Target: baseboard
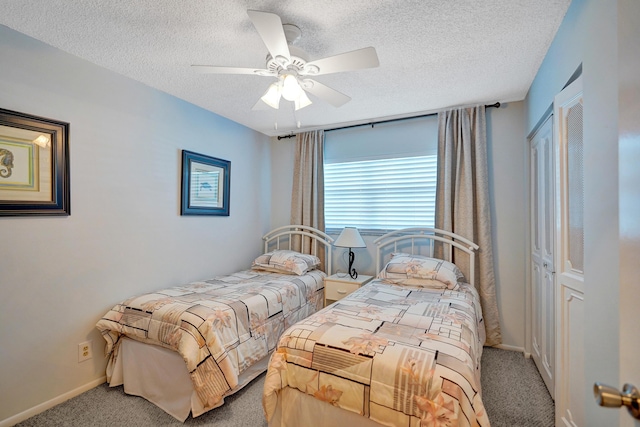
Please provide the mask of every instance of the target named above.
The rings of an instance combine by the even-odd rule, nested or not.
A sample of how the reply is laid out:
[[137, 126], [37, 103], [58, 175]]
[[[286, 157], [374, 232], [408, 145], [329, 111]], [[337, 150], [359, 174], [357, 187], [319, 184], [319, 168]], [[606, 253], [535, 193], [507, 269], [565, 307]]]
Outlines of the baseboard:
[[520, 347], [503, 344], [499, 344], [493, 347], [505, 350], [521, 352], [522, 353], [527, 357], [527, 354], [524, 347]]
[[81, 394], [106, 382], [106, 375], [99, 378], [86, 384], [43, 403], [26, 410], [7, 419], [0, 421], [0, 427], [9, 427], [21, 422], [57, 405]]

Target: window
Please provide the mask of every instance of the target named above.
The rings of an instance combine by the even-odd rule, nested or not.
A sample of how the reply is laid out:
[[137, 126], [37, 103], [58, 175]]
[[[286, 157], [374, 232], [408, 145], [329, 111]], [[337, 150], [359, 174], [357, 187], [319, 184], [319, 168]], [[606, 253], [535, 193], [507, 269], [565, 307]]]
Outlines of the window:
[[437, 156], [425, 156], [326, 164], [324, 172], [325, 176], [325, 223], [327, 229], [339, 229], [352, 224], [363, 230], [392, 230], [409, 227], [434, 227]]
[[407, 227], [434, 227], [437, 162], [437, 117], [426, 117], [381, 125], [359, 127], [325, 133], [325, 163], [324, 167], [325, 201], [325, 223], [327, 232], [338, 232], [346, 226], [354, 226], [365, 232], [376, 234]]

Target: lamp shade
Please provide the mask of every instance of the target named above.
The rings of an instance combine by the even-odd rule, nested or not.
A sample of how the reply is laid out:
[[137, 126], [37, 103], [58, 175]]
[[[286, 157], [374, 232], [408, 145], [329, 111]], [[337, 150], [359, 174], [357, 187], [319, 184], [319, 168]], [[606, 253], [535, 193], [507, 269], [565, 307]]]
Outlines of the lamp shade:
[[367, 246], [358, 231], [356, 227], [345, 227], [333, 245], [337, 247], [356, 248], [364, 248]]
[[304, 90], [301, 90], [299, 95], [294, 101], [295, 109], [296, 111], [305, 107], [312, 104], [312, 101], [309, 99]]
[[281, 91], [278, 83], [274, 83], [269, 86], [267, 91], [261, 99], [264, 102], [271, 107], [275, 109], [279, 109], [279, 104], [281, 96]]

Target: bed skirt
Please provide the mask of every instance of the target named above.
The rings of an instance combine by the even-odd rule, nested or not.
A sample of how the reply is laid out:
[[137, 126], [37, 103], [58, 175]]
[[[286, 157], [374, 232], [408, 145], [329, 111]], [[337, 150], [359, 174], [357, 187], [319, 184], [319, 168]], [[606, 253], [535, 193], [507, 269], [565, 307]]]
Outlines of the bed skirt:
[[[184, 360], [178, 353], [162, 347], [141, 343], [134, 340], [122, 337], [119, 344], [118, 356], [113, 366], [113, 371], [109, 385], [113, 387], [123, 385], [125, 393], [142, 397], [151, 402], [178, 420], [184, 423], [190, 412], [194, 418], [214, 408], [205, 409], [194, 390], [192, 381], [188, 373]], [[228, 397], [241, 389], [266, 370], [269, 357], [265, 357], [240, 375], [238, 386], [224, 395]], [[221, 400], [217, 406], [221, 406], [225, 402]]]
[[363, 427], [382, 427], [383, 425], [350, 411], [345, 410], [317, 399], [312, 396], [294, 389], [287, 387], [278, 391], [277, 404], [275, 411], [271, 419], [268, 423], [269, 427], [298, 427], [303, 426], [316, 427], [354, 426]]

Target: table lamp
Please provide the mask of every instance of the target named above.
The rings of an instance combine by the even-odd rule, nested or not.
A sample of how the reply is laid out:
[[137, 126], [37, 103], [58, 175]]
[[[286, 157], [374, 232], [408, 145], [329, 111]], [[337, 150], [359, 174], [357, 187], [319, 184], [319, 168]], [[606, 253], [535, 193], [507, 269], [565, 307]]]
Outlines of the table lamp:
[[352, 248], [364, 248], [367, 246], [358, 231], [356, 227], [345, 227], [335, 242], [333, 246], [340, 247], [349, 248], [349, 264], [348, 268], [349, 274], [352, 279], [357, 279], [357, 274], [356, 270], [352, 268], [354, 261], [355, 257]]

